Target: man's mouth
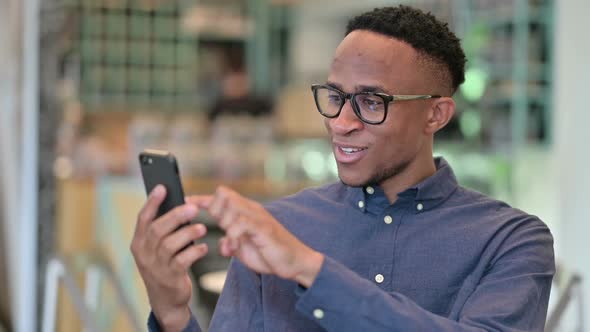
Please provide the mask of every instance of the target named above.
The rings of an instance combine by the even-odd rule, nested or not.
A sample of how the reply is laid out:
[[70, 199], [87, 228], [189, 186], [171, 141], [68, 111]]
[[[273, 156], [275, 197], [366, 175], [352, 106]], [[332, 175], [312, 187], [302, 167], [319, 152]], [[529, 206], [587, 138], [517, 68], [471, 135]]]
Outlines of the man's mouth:
[[368, 147], [356, 146], [345, 145], [334, 143], [335, 150], [334, 151], [336, 161], [340, 164], [353, 164], [359, 161], [365, 157], [367, 153]]
[[346, 154], [351, 154], [356, 153], [367, 149], [365, 148], [347, 147], [338, 147], [340, 150]]

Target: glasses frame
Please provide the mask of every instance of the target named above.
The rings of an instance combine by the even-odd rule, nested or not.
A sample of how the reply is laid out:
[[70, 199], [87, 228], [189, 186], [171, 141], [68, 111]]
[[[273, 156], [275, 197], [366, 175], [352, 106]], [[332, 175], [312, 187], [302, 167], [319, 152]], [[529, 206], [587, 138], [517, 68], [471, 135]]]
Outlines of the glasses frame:
[[[389, 95], [384, 93], [364, 91], [365, 92], [346, 93], [332, 86], [323, 84], [312, 84], [311, 88], [316, 106], [320, 114], [328, 118], [337, 118], [340, 114], [343, 107], [347, 99], [351, 101], [352, 108], [355, 114], [362, 122], [373, 125], [377, 125], [382, 123], [386, 120], [388, 111], [388, 105], [395, 101], [425, 100], [430, 99], [440, 98], [443, 96], [437, 95]], [[355, 99], [357, 95], [370, 95], [382, 98], [384, 105], [384, 115], [382, 121], [370, 121], [362, 117], [360, 109]], [[317, 96], [320, 89], [325, 89], [333, 91], [337, 93], [342, 97], [342, 101], [337, 112], [333, 115], [328, 115], [322, 112]]]

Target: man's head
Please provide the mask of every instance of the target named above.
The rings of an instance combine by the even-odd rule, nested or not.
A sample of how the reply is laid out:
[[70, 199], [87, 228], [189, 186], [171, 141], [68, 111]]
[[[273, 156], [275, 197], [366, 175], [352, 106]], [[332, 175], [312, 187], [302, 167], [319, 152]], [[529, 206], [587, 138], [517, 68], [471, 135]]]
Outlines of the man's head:
[[[435, 132], [444, 127], [454, 114], [455, 104], [450, 97], [464, 80], [465, 57], [458, 40], [445, 24], [438, 21], [431, 15], [406, 6], [377, 9], [353, 18], [348, 24], [346, 36], [337, 49], [330, 70], [327, 85], [345, 93], [376, 92], [392, 95], [439, 95], [443, 97], [403, 101], [395, 100], [387, 105], [385, 121], [376, 125], [363, 122], [355, 113], [349, 100], [344, 103], [338, 117], [325, 119], [325, 124], [332, 138], [340, 179], [351, 186], [360, 186], [372, 183], [385, 184], [399, 174], [411, 173], [406, 178], [420, 177], [432, 163], [432, 138]], [[331, 94], [329, 103], [337, 99]]]
[[379, 8], [355, 17], [348, 22], [346, 35], [357, 30], [363, 30], [370, 31], [403, 41], [412, 46], [419, 54], [420, 60], [433, 71], [433, 79], [438, 79], [440, 84], [452, 91], [445, 95], [452, 95], [464, 81], [466, 58], [458, 38], [448, 29], [448, 24], [437, 20], [433, 15], [410, 7], [401, 5], [397, 7], [391, 7]]

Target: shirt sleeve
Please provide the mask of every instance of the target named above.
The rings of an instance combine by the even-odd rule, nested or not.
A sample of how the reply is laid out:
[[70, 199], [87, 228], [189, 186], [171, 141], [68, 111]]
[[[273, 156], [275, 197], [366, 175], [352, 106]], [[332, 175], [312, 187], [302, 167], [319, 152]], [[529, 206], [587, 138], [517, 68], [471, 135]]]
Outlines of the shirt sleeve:
[[[162, 332], [162, 330], [153, 312], [150, 312], [150, 314], [148, 320], [148, 331], [151, 332]], [[188, 324], [183, 330], [183, 332], [200, 332], [201, 330], [195, 318], [191, 312], [191, 316]]]
[[365, 279], [333, 259], [326, 257], [319, 274], [309, 289], [297, 288], [296, 293], [299, 297], [296, 304], [296, 309], [310, 319], [314, 320], [328, 331], [543, 331], [552, 279], [554, 273], [553, 240], [547, 228], [543, 225], [519, 231], [504, 244], [497, 254], [498, 258], [481, 277], [465, 286], [461, 289], [449, 318], [436, 315], [422, 308], [413, 301], [400, 293], [384, 291], [371, 281]]
[[250, 270], [245, 266], [236, 258], [232, 258], [222, 293], [218, 301], [209, 327], [209, 331], [223, 332], [228, 331], [263, 331], [263, 322], [261, 282], [260, 275]]
[[[263, 318], [261, 306], [261, 280], [259, 275], [250, 270], [234, 258], [231, 262], [222, 293], [218, 301], [209, 327], [209, 331], [263, 331]], [[152, 311], [148, 319], [148, 330], [151, 332], [162, 332], [159, 324]], [[200, 332], [201, 329], [193, 314], [187, 326], [182, 332]]]

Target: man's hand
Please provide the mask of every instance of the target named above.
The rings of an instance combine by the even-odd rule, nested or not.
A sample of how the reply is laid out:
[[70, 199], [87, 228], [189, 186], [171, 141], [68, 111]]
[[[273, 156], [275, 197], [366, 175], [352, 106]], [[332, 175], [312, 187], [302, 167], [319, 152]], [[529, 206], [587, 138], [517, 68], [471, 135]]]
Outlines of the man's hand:
[[189, 303], [192, 292], [192, 286], [190, 278], [187, 272], [188, 268], [207, 253], [208, 249], [206, 244], [193, 245], [192, 241], [202, 238], [206, 233], [206, 227], [201, 224], [193, 224], [177, 229], [178, 227], [196, 217], [199, 209], [193, 204], [187, 204], [177, 207], [161, 217], [155, 220], [158, 209], [166, 194], [165, 188], [159, 185], [153, 190], [138, 216], [134, 235], [131, 245], [131, 251], [146, 287], [149, 299], [153, 312], [164, 331], [180, 331], [185, 327], [190, 318]]
[[289, 232], [267, 211], [257, 202], [248, 199], [225, 187], [219, 187], [213, 196], [195, 196], [187, 197], [187, 203], [192, 203], [201, 208], [207, 209], [210, 214], [226, 232], [219, 244], [221, 254], [225, 256], [235, 256], [250, 269], [263, 274], [273, 274], [283, 278], [293, 280], [306, 287], [310, 287], [320, 270], [324, 256], [305, 245]]

